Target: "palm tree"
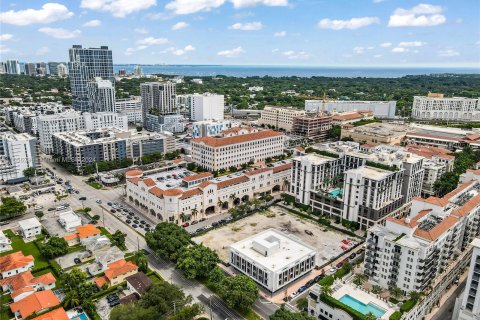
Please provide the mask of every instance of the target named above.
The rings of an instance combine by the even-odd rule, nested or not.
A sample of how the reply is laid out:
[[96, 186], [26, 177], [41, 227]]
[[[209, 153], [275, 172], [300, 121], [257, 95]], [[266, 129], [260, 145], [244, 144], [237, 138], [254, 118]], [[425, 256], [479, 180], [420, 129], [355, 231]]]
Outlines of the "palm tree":
[[376, 285], [374, 285], [372, 289], [372, 291], [374, 294], [378, 294], [382, 292], [382, 288], [380, 286]]
[[185, 222], [186, 216], [184, 212], [180, 213], [180, 219], [183, 221], [181, 222]]
[[358, 286], [360, 286], [366, 281], [366, 277], [362, 274], [355, 274], [353, 279], [353, 283]]
[[217, 203], [217, 206], [221, 209], [222, 209], [223, 203], [223, 201], [219, 199]]
[[398, 300], [399, 298], [403, 296], [403, 292], [400, 288], [396, 287], [394, 287], [389, 290], [391, 296], [394, 298]]
[[199, 211], [195, 208], [191, 210], [192, 215], [195, 217], [197, 216], [198, 212]]
[[328, 296], [332, 296], [330, 295], [334, 292], [333, 291], [330, 285], [326, 284], [323, 284], [321, 287], [322, 293]]
[[422, 294], [421, 292], [413, 291], [412, 290], [409, 294], [410, 299], [416, 301], [417, 301], [421, 298]]
[[370, 312], [366, 314], [364, 318], [364, 320], [377, 320], [377, 317], [372, 313]]
[[71, 291], [73, 292], [70, 292], [65, 295], [64, 302], [66, 306], [75, 307], [79, 305], [80, 305], [80, 299], [77, 292], [75, 291]]
[[348, 262], [344, 263], [344, 264], [342, 268], [347, 271], [347, 273], [351, 271], [353, 268], [352, 264]]
[[235, 200], [236, 196], [235, 194], [230, 194], [229, 198], [233, 201]]

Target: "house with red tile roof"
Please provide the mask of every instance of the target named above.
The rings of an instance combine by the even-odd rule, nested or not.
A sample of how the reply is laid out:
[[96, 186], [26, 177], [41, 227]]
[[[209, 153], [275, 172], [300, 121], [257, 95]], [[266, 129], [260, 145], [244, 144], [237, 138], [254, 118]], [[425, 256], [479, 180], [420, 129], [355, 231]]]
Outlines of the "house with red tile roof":
[[18, 301], [35, 292], [40, 291], [52, 289], [55, 287], [56, 280], [53, 274], [49, 273], [34, 277], [30, 271], [26, 271], [17, 275], [0, 280], [0, 285], [4, 292], [10, 292], [12, 298], [14, 302]]
[[34, 318], [31, 319], [33, 320], [70, 320], [70, 319], [67, 314], [63, 307], [61, 307], [48, 312], [42, 314]]
[[86, 243], [91, 241], [99, 237], [100, 237], [101, 233], [100, 229], [99, 229], [95, 226], [91, 224], [87, 224], [80, 226], [76, 227], [76, 231], [74, 233], [64, 236], [64, 238], [70, 246], [72, 246], [80, 243], [85, 245]]
[[45, 310], [56, 306], [60, 304], [60, 301], [56, 295], [50, 290], [40, 291], [33, 293], [20, 301], [14, 302], [10, 304], [10, 309], [17, 319], [24, 319], [36, 313], [40, 313]]
[[23, 272], [31, 270], [34, 266], [34, 257], [31, 255], [26, 256], [21, 252], [19, 251], [0, 257], [0, 273], [3, 279], [17, 275]]
[[124, 282], [126, 278], [137, 273], [138, 271], [138, 266], [132, 262], [122, 259], [117, 261], [116, 261], [109, 264], [107, 269], [104, 272], [105, 276], [99, 277], [95, 280], [96, 285], [101, 289], [105, 283], [109, 286], [113, 286], [118, 284]]

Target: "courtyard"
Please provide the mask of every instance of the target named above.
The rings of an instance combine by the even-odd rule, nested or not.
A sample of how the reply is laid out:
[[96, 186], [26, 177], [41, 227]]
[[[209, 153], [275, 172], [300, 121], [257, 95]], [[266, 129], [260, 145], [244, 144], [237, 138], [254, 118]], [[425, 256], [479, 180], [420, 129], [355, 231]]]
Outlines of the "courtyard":
[[350, 245], [346, 245], [343, 241], [347, 240], [347, 236], [340, 232], [329, 229], [312, 221], [294, 216], [284, 209], [277, 206], [272, 206], [268, 210], [251, 215], [217, 229], [212, 230], [203, 235], [191, 239], [197, 243], [202, 243], [206, 246], [216, 251], [222, 261], [229, 262], [229, 253], [228, 249], [231, 244], [270, 228], [274, 228], [288, 234], [294, 235], [317, 250], [317, 264], [322, 266], [345, 251], [341, 248], [349, 247], [356, 243], [349, 238]]

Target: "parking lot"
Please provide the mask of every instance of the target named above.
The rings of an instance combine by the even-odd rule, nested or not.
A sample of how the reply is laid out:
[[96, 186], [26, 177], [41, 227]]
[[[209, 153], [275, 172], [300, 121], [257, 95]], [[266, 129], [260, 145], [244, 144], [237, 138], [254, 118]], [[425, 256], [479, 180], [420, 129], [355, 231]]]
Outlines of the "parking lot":
[[[54, 236], [62, 237], [73, 232], [74, 231], [66, 231], [62, 225], [58, 221], [58, 217], [60, 213], [66, 212], [71, 210], [69, 206], [68, 208], [60, 211], [44, 211], [44, 217], [42, 217], [42, 223], [43, 227], [47, 230], [50, 235]], [[82, 220], [82, 224], [88, 223], [88, 219], [83, 215], [79, 214], [79, 216]]]
[[116, 215], [119, 219], [123, 221], [127, 224], [131, 226], [137, 231], [144, 235], [148, 231], [155, 227], [156, 223], [154, 222], [146, 216], [138, 213], [138, 209], [134, 209], [133, 207], [126, 203], [114, 202], [106, 203], [101, 205], [104, 209], [109, 211]]
[[[353, 245], [355, 242], [351, 240], [347, 240], [347, 236], [339, 232], [328, 229], [307, 219], [300, 219], [288, 213], [288, 211], [276, 206], [272, 206], [266, 211], [261, 213], [257, 213], [224, 226], [210, 231], [203, 235], [192, 238], [197, 243], [202, 243], [217, 252], [221, 260], [228, 261], [229, 257], [228, 247], [231, 244], [270, 228], [274, 228], [283, 232], [294, 235], [306, 243], [316, 248], [318, 256], [317, 261], [319, 265], [326, 263], [343, 252], [342, 247], [347, 248]], [[341, 241], [349, 242], [348, 245]]]

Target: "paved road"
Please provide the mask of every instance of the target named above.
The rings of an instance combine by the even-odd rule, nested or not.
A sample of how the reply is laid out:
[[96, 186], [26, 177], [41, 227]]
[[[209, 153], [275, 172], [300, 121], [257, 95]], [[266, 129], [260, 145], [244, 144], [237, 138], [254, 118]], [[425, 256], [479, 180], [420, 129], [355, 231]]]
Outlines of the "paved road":
[[[124, 203], [123, 199], [124, 187], [120, 187], [108, 190], [96, 190], [84, 182], [85, 177], [75, 176], [71, 175], [60, 167], [56, 166], [55, 174], [65, 180], [70, 180], [74, 188], [80, 191], [78, 195], [72, 195], [65, 199], [65, 202], [69, 203], [73, 209], [78, 209], [83, 206], [92, 208], [92, 214], [99, 214], [101, 218], [100, 224], [104, 223], [105, 227], [111, 232], [118, 230], [126, 234], [126, 245], [129, 250], [145, 249], [150, 253], [148, 257], [150, 268], [160, 274], [162, 278], [172, 283], [181, 287], [187, 295], [191, 295], [195, 301], [201, 303], [204, 307], [205, 311], [209, 311], [210, 305], [210, 301], [209, 297], [212, 297], [212, 311], [213, 319], [230, 319], [234, 320], [243, 318], [230, 308], [211, 291], [198, 281], [194, 280], [186, 279], [181, 272], [176, 269], [174, 264], [166, 261], [155, 255], [148, 247], [144, 238], [134, 229], [119, 219], [116, 215], [105, 209], [107, 202], [120, 202]], [[130, 211], [134, 211], [136, 215], [143, 216], [140, 212], [129, 206]], [[43, 162], [44, 166], [52, 168], [55, 164]], [[99, 199], [103, 201], [101, 206], [94, 201]], [[85, 201], [78, 200], [82, 196], [87, 197]], [[147, 215], [143, 217], [149, 219]], [[208, 300], [206, 303], [205, 296]]]
[[437, 312], [431, 319], [432, 320], [451, 320], [453, 315], [453, 310], [455, 305], [455, 301], [456, 299], [464, 289], [466, 285], [466, 281], [461, 282], [459, 285], [447, 300], [442, 304]]

